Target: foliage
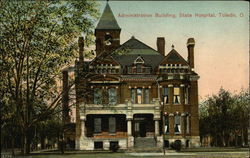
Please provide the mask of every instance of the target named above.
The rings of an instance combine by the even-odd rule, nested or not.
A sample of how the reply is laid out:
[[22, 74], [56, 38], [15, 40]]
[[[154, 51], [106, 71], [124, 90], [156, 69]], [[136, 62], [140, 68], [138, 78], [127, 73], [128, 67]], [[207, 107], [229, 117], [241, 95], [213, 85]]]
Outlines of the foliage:
[[33, 125], [41, 121], [46, 121], [49, 116], [53, 114], [54, 110], [59, 104], [62, 95], [59, 91], [58, 82], [60, 80], [62, 67], [71, 64], [76, 57], [77, 47], [76, 39], [84, 33], [86, 37], [85, 43], [87, 46], [93, 43], [93, 33], [92, 29], [96, 18], [98, 14], [96, 7], [97, 5], [95, 1], [81, 0], [83, 1], [0, 1], [0, 26], [1, 30], [0, 35], [0, 58], [1, 72], [0, 89], [2, 105], [1, 108], [1, 118], [3, 122], [2, 128], [8, 124], [21, 126], [23, 137], [22, 143], [26, 145], [26, 153], [29, 153], [30, 136]]
[[180, 151], [181, 149], [181, 141], [179, 140], [177, 140], [175, 141], [170, 144], [171, 148], [177, 151]]
[[243, 90], [238, 94], [233, 95], [229, 92], [221, 88], [218, 94], [207, 98], [200, 106], [200, 131], [201, 139], [209, 135], [212, 139], [212, 145], [217, 146], [227, 146], [232, 145], [233, 141], [236, 145], [238, 136], [241, 136], [242, 140], [242, 143], [244, 143], [247, 129], [248, 125], [248, 117], [249, 111], [248, 107], [249, 103], [249, 91]]
[[110, 149], [112, 152], [117, 152], [120, 147], [118, 144], [114, 143], [115, 144], [111, 144]]

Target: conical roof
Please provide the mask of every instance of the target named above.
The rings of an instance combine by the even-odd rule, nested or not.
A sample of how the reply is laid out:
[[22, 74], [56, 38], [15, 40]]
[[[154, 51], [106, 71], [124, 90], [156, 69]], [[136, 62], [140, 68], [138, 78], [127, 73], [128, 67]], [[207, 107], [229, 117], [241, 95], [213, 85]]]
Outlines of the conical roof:
[[107, 3], [105, 8], [100, 19], [98, 24], [97, 25], [96, 29], [115, 29], [119, 30], [121, 29], [118, 24], [109, 5], [108, 3]]

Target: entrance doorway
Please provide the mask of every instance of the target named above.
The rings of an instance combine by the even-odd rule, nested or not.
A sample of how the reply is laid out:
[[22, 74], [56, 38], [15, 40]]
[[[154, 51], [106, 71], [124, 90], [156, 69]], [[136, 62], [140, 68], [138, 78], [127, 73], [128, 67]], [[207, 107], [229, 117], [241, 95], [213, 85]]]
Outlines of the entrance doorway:
[[146, 129], [145, 122], [143, 121], [136, 121], [135, 124], [135, 133], [134, 131], [135, 137], [146, 137]]
[[132, 134], [136, 137], [146, 137], [150, 135], [151, 133], [152, 135], [154, 131], [154, 127], [153, 116], [152, 114], [135, 114], [134, 117], [134, 134]]

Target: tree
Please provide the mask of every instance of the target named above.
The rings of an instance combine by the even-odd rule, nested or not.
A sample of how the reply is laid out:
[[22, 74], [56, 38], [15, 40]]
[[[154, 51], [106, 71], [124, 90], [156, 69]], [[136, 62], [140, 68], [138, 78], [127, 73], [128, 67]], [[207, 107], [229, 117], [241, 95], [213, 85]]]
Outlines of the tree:
[[14, 110], [4, 115], [17, 119], [14, 122], [20, 126], [22, 135], [22, 147], [27, 155], [30, 151], [31, 133], [32, 126], [38, 122], [46, 120], [47, 116], [52, 115], [59, 102], [60, 102], [62, 93], [58, 93], [57, 81], [61, 74], [61, 70], [63, 66], [68, 65], [76, 58], [77, 46], [76, 40], [83, 32], [86, 36], [86, 44], [89, 45], [93, 42], [93, 27], [94, 21], [98, 15], [96, 7], [97, 5], [95, 1], [81, 0], [83, 1], [0, 1], [0, 26], [1, 30], [0, 35], [0, 47], [1, 55], [0, 59], [1, 69], [1, 79], [0, 83], [1, 89], [1, 99], [4, 106], [1, 111], [10, 107]]
[[241, 136], [241, 144], [245, 144], [243, 143], [246, 142], [247, 129], [248, 125], [248, 117], [249, 111], [248, 107], [249, 103], [249, 92], [244, 90], [237, 94], [232, 95], [230, 92], [225, 90], [221, 88], [218, 94], [207, 98], [200, 106], [200, 134], [202, 139], [208, 136], [212, 138], [213, 145], [218, 146], [231, 146], [233, 141], [237, 145], [238, 140], [238, 136]]

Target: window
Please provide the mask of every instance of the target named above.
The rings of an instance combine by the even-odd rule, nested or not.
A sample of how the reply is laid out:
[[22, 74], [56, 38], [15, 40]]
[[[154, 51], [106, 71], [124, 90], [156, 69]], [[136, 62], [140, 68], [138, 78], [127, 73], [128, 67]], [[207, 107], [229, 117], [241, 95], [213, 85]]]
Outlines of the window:
[[136, 95], [135, 92], [136, 94], [136, 89], [131, 89], [131, 99], [132, 103], [136, 103]]
[[163, 99], [164, 103], [169, 103], [169, 88], [168, 87], [164, 87], [163, 90]]
[[181, 131], [180, 120], [180, 116], [179, 115], [175, 115], [174, 120], [175, 123], [174, 128], [175, 133], [179, 134]]
[[174, 104], [180, 104], [180, 88], [178, 87], [174, 87]]
[[143, 89], [139, 88], [137, 90], [137, 102], [138, 104], [142, 104], [142, 90]]
[[117, 93], [116, 88], [110, 88], [109, 90], [108, 88], [109, 102], [110, 105], [115, 105], [117, 102]]
[[94, 91], [94, 104], [102, 104], [102, 89], [98, 88], [95, 88]]
[[188, 99], [189, 95], [188, 90], [189, 90], [187, 86], [185, 89], [184, 96], [185, 100], [185, 104], [188, 104], [189, 103]]
[[136, 67], [137, 74], [138, 73], [142, 73], [142, 65], [141, 64], [137, 64]]
[[94, 142], [94, 149], [103, 149], [103, 142]]
[[94, 118], [94, 132], [97, 133], [101, 133], [101, 118]]
[[145, 104], [149, 104], [149, 89], [147, 87], [144, 91], [144, 102]]
[[169, 133], [169, 117], [167, 116], [165, 116], [165, 128], [164, 129], [165, 133]]
[[119, 147], [119, 142], [117, 141], [110, 141], [110, 150], [114, 149], [115, 148]]
[[110, 117], [109, 120], [109, 133], [115, 133], [116, 131], [116, 121], [115, 117]]
[[142, 89], [144, 88], [132, 88], [131, 91], [131, 100], [133, 104], [137, 103], [138, 104], [149, 104], [150, 102], [150, 89], [148, 88]]

